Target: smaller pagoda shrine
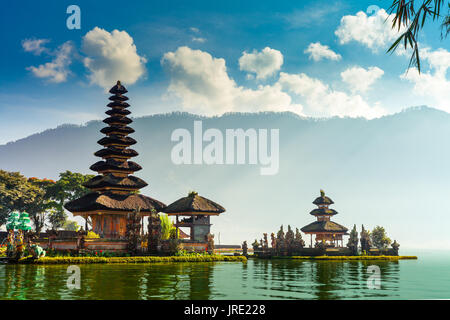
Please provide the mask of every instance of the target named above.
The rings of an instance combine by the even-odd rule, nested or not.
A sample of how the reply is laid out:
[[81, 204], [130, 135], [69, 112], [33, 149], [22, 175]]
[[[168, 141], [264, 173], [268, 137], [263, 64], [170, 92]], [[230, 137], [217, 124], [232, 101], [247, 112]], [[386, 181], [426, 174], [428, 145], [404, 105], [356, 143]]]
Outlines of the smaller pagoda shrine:
[[313, 247], [312, 241], [312, 237], [314, 234], [316, 243], [324, 242], [326, 247], [343, 247], [343, 236], [348, 234], [348, 229], [341, 225], [330, 220], [331, 217], [339, 213], [335, 210], [328, 207], [334, 203], [330, 198], [326, 196], [324, 191], [320, 189], [320, 197], [317, 197], [312, 203], [319, 207], [310, 212], [310, 214], [316, 217], [318, 220], [305, 226], [300, 230], [303, 232], [310, 235], [311, 243], [311, 247]]
[[211, 227], [210, 218], [212, 216], [217, 216], [225, 211], [225, 208], [218, 204], [206, 198], [199, 196], [197, 192], [190, 192], [188, 196], [177, 200], [161, 210], [169, 216], [175, 216], [176, 218], [174, 225], [177, 229], [182, 228], [190, 228], [189, 238], [182, 240], [185, 248], [189, 246], [196, 247], [194, 246], [202, 247], [206, 245], [211, 234], [210, 231]]

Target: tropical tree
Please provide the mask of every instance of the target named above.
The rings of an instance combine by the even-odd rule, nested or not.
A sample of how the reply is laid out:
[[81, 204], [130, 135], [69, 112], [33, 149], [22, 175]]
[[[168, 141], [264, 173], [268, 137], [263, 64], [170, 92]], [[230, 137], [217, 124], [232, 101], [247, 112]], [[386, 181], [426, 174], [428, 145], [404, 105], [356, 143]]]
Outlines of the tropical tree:
[[80, 227], [76, 221], [71, 220], [67, 220], [64, 222], [63, 229], [65, 230], [74, 231], [78, 231], [78, 230]]
[[347, 246], [352, 252], [352, 254], [356, 255], [358, 251], [358, 234], [356, 226], [356, 223], [350, 233], [350, 236], [348, 241]]
[[383, 249], [388, 247], [391, 243], [392, 242], [390, 238], [388, 237], [384, 228], [380, 226], [378, 226], [374, 228], [370, 234], [371, 239], [374, 246], [379, 249]]
[[300, 249], [304, 247], [305, 245], [305, 243], [302, 237], [301, 233], [298, 228], [296, 228], [295, 237], [295, 245], [296, 249]]
[[44, 226], [48, 214], [54, 212], [55, 208], [56, 202], [52, 200], [48, 191], [55, 183], [55, 181], [48, 179], [40, 179], [33, 177], [28, 179], [29, 183], [37, 187], [41, 190], [41, 193], [36, 197], [34, 201], [27, 206], [27, 210], [34, 225], [36, 233], [40, 233]]
[[52, 187], [48, 189], [49, 197], [55, 202], [53, 210], [49, 217], [49, 221], [52, 227], [55, 229], [62, 228], [67, 217], [63, 206], [65, 202], [77, 199], [90, 192], [88, 188], [84, 187], [83, 184], [93, 178], [95, 175], [86, 175], [69, 171], [64, 172], [59, 174], [59, 179]]
[[[428, 20], [441, 22], [441, 38], [446, 37], [450, 32], [450, 1], [446, 0], [411, 0], [407, 1], [401, 0], [394, 0], [389, 11], [395, 15], [393, 20], [392, 27], [399, 29], [404, 28], [406, 29], [394, 42], [387, 52], [392, 52], [402, 45], [405, 49], [412, 48], [412, 53], [408, 67], [415, 66], [420, 73], [421, 69], [419, 51], [419, 36]], [[443, 13], [446, 7], [448, 12]]]
[[285, 239], [287, 250], [288, 250], [288, 254], [291, 255], [293, 250], [295, 237], [293, 230], [292, 230], [290, 225], [288, 225], [288, 229], [285, 235]]
[[27, 211], [37, 198], [43, 197], [44, 193], [39, 187], [30, 183], [26, 177], [17, 172], [11, 172], [0, 170], [0, 225], [4, 225], [10, 212], [15, 211]]
[[176, 232], [176, 227], [172, 225], [174, 224], [172, 222], [169, 218], [168, 215], [159, 213], [159, 217], [161, 222], [161, 238], [162, 240], [166, 240], [172, 237], [173, 237], [173, 233]]

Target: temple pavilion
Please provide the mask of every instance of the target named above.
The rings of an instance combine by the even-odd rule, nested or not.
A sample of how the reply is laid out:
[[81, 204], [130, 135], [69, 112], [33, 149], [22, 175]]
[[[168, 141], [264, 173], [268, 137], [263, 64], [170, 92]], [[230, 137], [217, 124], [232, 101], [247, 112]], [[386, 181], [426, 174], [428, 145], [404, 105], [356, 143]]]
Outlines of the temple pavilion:
[[310, 214], [316, 217], [318, 220], [305, 226], [300, 230], [303, 232], [310, 235], [311, 243], [312, 248], [312, 236], [315, 235], [315, 242], [325, 242], [326, 246], [331, 247], [343, 247], [343, 235], [347, 235], [347, 228], [330, 220], [331, 217], [339, 213], [335, 210], [328, 207], [334, 203], [328, 196], [326, 196], [324, 190], [320, 190], [320, 197], [318, 197], [312, 202], [319, 207], [310, 212]]
[[190, 228], [189, 239], [184, 240], [189, 242], [206, 243], [206, 237], [210, 232], [211, 225], [210, 220], [210, 216], [217, 216], [225, 211], [225, 208], [218, 204], [208, 199], [198, 195], [196, 192], [190, 192], [188, 196], [177, 200], [163, 209], [161, 210], [167, 214], [167, 215], [176, 217], [176, 221], [174, 225], [177, 229], [182, 228]]
[[136, 140], [127, 136], [135, 131], [129, 125], [133, 121], [127, 117], [131, 112], [127, 109], [130, 105], [126, 102], [129, 98], [124, 95], [128, 90], [119, 82], [108, 91], [113, 95], [108, 98], [111, 102], [107, 105], [109, 109], [105, 112], [108, 116], [103, 122], [108, 125], [99, 131], [106, 136], [98, 141], [103, 148], [94, 154], [103, 159], [90, 166], [91, 170], [95, 171], [99, 174], [83, 185], [93, 191], [77, 199], [66, 203], [65, 208], [76, 216], [83, 216], [86, 220], [90, 218], [92, 222], [92, 230], [103, 238], [114, 239], [125, 239], [127, 215], [136, 210], [140, 210], [141, 216], [147, 216], [154, 212], [160, 212], [166, 205], [159, 201], [138, 193], [138, 190], [148, 185], [145, 181], [132, 174], [142, 169], [140, 165], [129, 160], [139, 154], [129, 146], [136, 144]]

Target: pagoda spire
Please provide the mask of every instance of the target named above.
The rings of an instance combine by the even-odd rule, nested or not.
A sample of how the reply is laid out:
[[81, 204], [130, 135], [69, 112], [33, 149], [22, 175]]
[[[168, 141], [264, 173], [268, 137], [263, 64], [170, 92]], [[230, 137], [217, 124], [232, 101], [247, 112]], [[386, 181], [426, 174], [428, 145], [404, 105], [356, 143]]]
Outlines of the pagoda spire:
[[145, 181], [132, 174], [142, 169], [141, 165], [129, 160], [139, 154], [129, 147], [138, 142], [127, 135], [134, 133], [134, 129], [128, 126], [134, 121], [126, 116], [132, 113], [126, 109], [130, 106], [127, 102], [129, 97], [123, 95], [129, 91], [118, 81], [109, 91], [112, 95], [108, 98], [111, 102], [106, 105], [110, 109], [105, 112], [108, 116], [103, 122], [108, 125], [99, 131], [106, 136], [97, 141], [103, 148], [93, 154], [103, 159], [91, 165], [90, 169], [99, 174], [84, 184], [85, 188], [89, 188], [92, 192], [78, 199], [68, 202], [64, 207], [74, 214], [92, 218], [94, 231], [107, 237], [120, 238], [125, 236], [126, 218], [127, 214], [139, 209], [141, 215], [148, 215], [154, 212], [160, 212], [165, 206], [162, 202], [137, 193], [138, 190], [147, 186]]
[[102, 191], [109, 190], [120, 193], [138, 190], [148, 185], [145, 181], [131, 175], [133, 173], [142, 169], [142, 167], [129, 159], [138, 155], [136, 151], [129, 148], [132, 145], [136, 144], [136, 140], [127, 136], [135, 131], [127, 125], [133, 122], [128, 116], [131, 112], [125, 109], [130, 105], [124, 101], [129, 100], [124, 94], [129, 91], [118, 80], [116, 85], [112, 87], [109, 91], [113, 95], [108, 98], [112, 101], [108, 106], [112, 108], [104, 113], [110, 116], [103, 121], [107, 126], [100, 131], [106, 136], [96, 142], [105, 147], [94, 154], [104, 159], [92, 165], [90, 169], [99, 173], [100, 175], [87, 182], [85, 186], [95, 191]]

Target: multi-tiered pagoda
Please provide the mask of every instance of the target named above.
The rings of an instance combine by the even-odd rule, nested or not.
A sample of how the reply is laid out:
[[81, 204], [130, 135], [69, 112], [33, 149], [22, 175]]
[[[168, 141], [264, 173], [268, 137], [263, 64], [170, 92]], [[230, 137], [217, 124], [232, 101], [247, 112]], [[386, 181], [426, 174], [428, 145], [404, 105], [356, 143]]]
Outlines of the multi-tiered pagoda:
[[318, 220], [302, 228], [301, 231], [311, 236], [311, 248], [312, 246], [312, 235], [315, 235], [316, 242], [324, 242], [326, 246], [335, 247], [343, 246], [343, 235], [347, 234], [348, 229], [341, 225], [330, 220], [331, 217], [339, 213], [335, 210], [328, 207], [334, 203], [330, 198], [326, 196], [324, 191], [320, 189], [320, 197], [318, 197], [312, 202], [319, 207], [310, 212], [310, 214], [316, 217]]
[[138, 155], [137, 151], [128, 148], [137, 141], [127, 136], [135, 131], [129, 125], [133, 121], [127, 117], [131, 112], [127, 109], [130, 105], [126, 102], [129, 98], [124, 95], [128, 90], [119, 82], [108, 91], [113, 95], [108, 98], [112, 101], [107, 105], [110, 109], [104, 113], [110, 116], [102, 121], [109, 125], [101, 130], [106, 136], [97, 142], [105, 148], [96, 152], [95, 156], [103, 158], [89, 168], [99, 174], [85, 184], [92, 192], [78, 199], [69, 202], [64, 206], [75, 216], [90, 217], [92, 222], [92, 230], [104, 238], [121, 239], [125, 238], [127, 218], [128, 213], [138, 209], [143, 216], [148, 215], [152, 212], [159, 212], [166, 206], [161, 202], [136, 192], [148, 185], [145, 181], [132, 175], [143, 168], [129, 159]]

